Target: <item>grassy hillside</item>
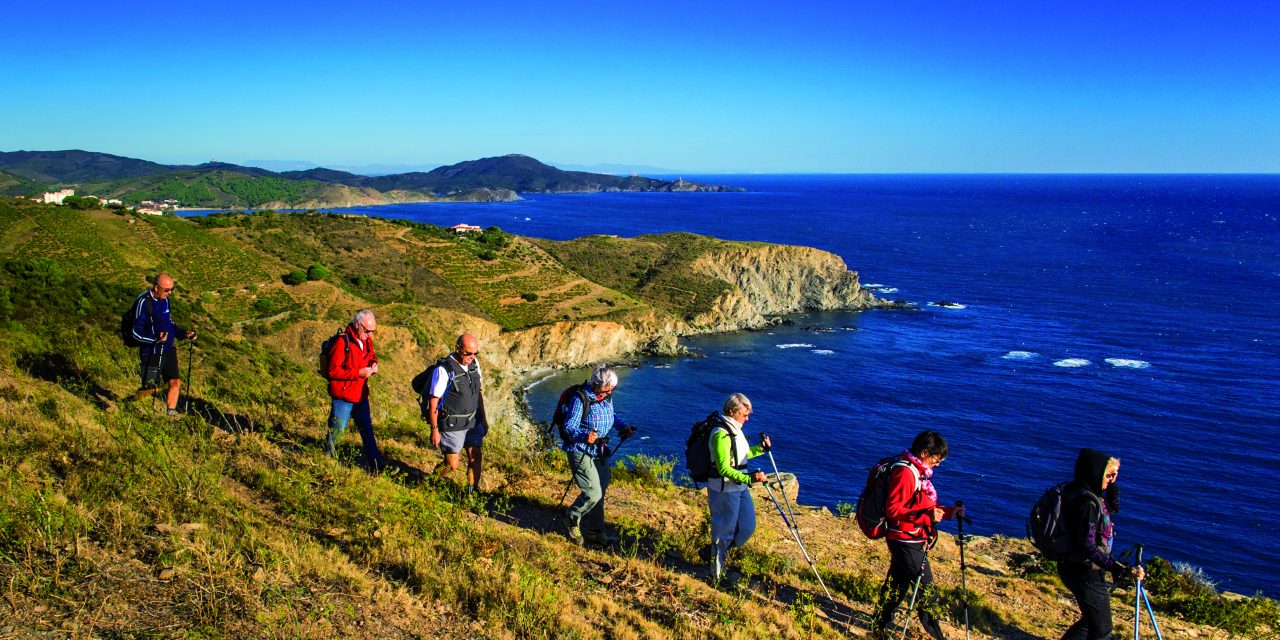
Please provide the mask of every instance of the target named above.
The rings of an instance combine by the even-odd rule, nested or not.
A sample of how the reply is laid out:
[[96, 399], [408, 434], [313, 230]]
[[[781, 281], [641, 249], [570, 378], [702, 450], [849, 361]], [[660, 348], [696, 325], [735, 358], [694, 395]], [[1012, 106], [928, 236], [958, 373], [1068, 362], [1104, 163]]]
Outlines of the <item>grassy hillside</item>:
[[45, 191], [45, 187], [39, 183], [23, 177], [0, 171], [0, 196], [33, 196], [41, 194]]
[[121, 199], [127, 203], [137, 203], [144, 200], [176, 199], [187, 207], [226, 208], [255, 208], [271, 203], [294, 203], [324, 197], [326, 185], [312, 180], [294, 180], [266, 175], [253, 175], [222, 169], [188, 169], [87, 186], [90, 191]]
[[[861, 538], [848, 518], [802, 507], [798, 520], [836, 598], [828, 601], [767, 502], [757, 502], [761, 529], [735, 560], [744, 577], [734, 586], [711, 586], [696, 552], [708, 533], [704, 496], [672, 483], [670, 462], [637, 456], [620, 462], [609, 498], [609, 520], [625, 538], [621, 549], [584, 549], [567, 544], [555, 525], [567, 471], [561, 456], [518, 445], [510, 393], [497, 326], [472, 311], [513, 327], [566, 309], [519, 315], [503, 296], [537, 286], [550, 298], [586, 283], [605, 314], [649, 304], [519, 238], [457, 239], [430, 227], [334, 216], [234, 215], [199, 221], [86, 212], [0, 199], [0, 590], [0, 637], [260, 637], [697, 638], [831, 638], [864, 635], [887, 559], [882, 545]], [[441, 351], [461, 325], [482, 332], [495, 426], [486, 444], [485, 497], [469, 496], [453, 482], [426, 476], [440, 458], [430, 446], [405, 381]], [[379, 313], [379, 351], [386, 377], [373, 381], [374, 421], [380, 444], [399, 472], [372, 476], [359, 467], [359, 439], [349, 431], [333, 460], [322, 454], [327, 399], [313, 361], [320, 337], [363, 305]], [[1020, 541], [983, 539], [969, 546], [968, 596], [976, 636], [1019, 639], [1059, 635], [1071, 610], [1060, 584]], [[143, 284], [141, 274], [161, 267], [177, 277], [174, 317], [202, 332], [194, 357], [191, 412], [168, 420], [150, 403], [124, 400], [136, 388], [135, 356], [114, 334], [117, 316]], [[1169, 568], [1154, 601], [1229, 630], [1217, 636], [1273, 637], [1279, 615], [1273, 600], [1222, 598]], [[947, 633], [956, 638], [962, 613], [956, 546], [946, 537], [933, 554]], [[650, 239], [628, 259], [692, 251], [701, 238]], [[1160, 610], [1167, 634], [1206, 637], [1215, 631]], [[331, 278], [287, 286], [280, 275], [319, 260]], [[1124, 591], [1117, 591], [1117, 624], [1123, 629]], [[353, 281], [370, 273], [382, 279], [376, 286]]]

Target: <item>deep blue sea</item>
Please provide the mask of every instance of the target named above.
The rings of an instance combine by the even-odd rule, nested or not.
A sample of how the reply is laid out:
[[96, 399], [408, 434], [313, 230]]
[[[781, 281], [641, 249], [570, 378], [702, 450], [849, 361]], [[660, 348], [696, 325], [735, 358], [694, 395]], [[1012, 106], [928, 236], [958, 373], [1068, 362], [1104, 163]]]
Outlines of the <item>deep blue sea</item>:
[[[1200, 566], [1225, 589], [1280, 597], [1280, 536], [1276, 529], [1280, 488], [1280, 176], [733, 176], [683, 177], [745, 187], [746, 193], [531, 195], [517, 203], [404, 205], [348, 210], [446, 225], [464, 222], [547, 238], [688, 231], [728, 238], [815, 246], [835, 253], [888, 298], [918, 302], [921, 310], [806, 314], [772, 330], [693, 338], [686, 343], [707, 358], [649, 361], [624, 373], [615, 401], [622, 417], [640, 426], [645, 439], [629, 442], [623, 452], [679, 457], [690, 424], [718, 407], [728, 392], [743, 391], [755, 402], [748, 432], [772, 434], [777, 464], [800, 477], [802, 503], [831, 506], [856, 500], [869, 465], [902, 449], [924, 428], [942, 432], [952, 449], [935, 480], [944, 501], [965, 500], [978, 534], [1023, 535], [1026, 512], [1045, 488], [1070, 477], [1077, 450], [1088, 445], [1121, 458], [1117, 549], [1144, 542], [1149, 554]], [[584, 375], [573, 371], [539, 384], [528, 395], [536, 414], [548, 416], [558, 390]], [[963, 309], [928, 306], [943, 299], [964, 305]]]

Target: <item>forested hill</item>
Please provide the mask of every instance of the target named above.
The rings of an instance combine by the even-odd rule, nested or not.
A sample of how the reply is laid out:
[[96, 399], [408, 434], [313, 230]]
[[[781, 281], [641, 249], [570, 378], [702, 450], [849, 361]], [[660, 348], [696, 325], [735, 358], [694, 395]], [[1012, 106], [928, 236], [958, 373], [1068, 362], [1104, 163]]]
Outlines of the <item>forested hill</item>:
[[361, 179], [358, 184], [375, 187], [381, 190], [396, 189], [427, 190], [440, 193], [461, 189], [483, 187], [525, 192], [669, 191], [742, 191], [740, 188], [698, 184], [681, 180], [672, 181], [633, 176], [628, 177], [573, 171], [564, 171], [525, 155], [514, 154], [480, 159], [441, 167], [425, 173], [418, 172]]
[[80, 193], [119, 199], [132, 206], [147, 200], [172, 200], [187, 208], [308, 208], [387, 204], [398, 202], [515, 200], [518, 193], [625, 191], [732, 191], [741, 189], [688, 182], [563, 171], [526, 156], [513, 155], [469, 161], [420, 172], [371, 177], [322, 168], [299, 171], [278, 172], [214, 161], [197, 165], [168, 165], [102, 153], [73, 150], [0, 152], [0, 171], [12, 177], [0, 183], [0, 195], [29, 195], [42, 189], [73, 187]]

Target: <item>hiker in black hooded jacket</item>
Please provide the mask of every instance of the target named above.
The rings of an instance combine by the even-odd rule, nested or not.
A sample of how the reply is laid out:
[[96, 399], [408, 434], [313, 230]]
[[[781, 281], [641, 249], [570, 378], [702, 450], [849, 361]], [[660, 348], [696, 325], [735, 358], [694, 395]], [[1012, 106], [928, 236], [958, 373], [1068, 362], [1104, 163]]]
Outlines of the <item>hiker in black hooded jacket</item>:
[[1145, 576], [1142, 567], [1129, 567], [1118, 561], [1110, 554], [1114, 533], [1111, 515], [1119, 511], [1117, 479], [1120, 461], [1094, 449], [1084, 448], [1080, 452], [1075, 465], [1074, 479], [1067, 487], [1063, 505], [1063, 518], [1072, 543], [1068, 558], [1058, 564], [1059, 577], [1075, 598], [1081, 610], [1081, 618], [1070, 627], [1063, 636], [1063, 640], [1110, 640], [1113, 626], [1110, 604], [1110, 593], [1105, 580], [1105, 571], [1118, 579], [1127, 576], [1140, 580]]

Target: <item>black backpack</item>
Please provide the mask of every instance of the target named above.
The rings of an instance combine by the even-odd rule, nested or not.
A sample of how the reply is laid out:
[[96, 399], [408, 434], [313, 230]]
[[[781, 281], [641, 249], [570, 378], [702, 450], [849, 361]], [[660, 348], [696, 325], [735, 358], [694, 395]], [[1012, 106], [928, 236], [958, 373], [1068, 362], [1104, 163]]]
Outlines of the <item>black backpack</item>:
[[140, 304], [145, 304], [145, 301], [139, 302], [145, 292], [134, 299], [131, 304], [121, 317], [119, 333], [121, 340], [126, 347], [133, 348], [139, 348], [145, 345], [140, 341], [134, 336], [133, 331], [138, 313], [138, 308]]
[[1047, 489], [1032, 508], [1026, 522], [1027, 536], [1044, 557], [1050, 560], [1059, 562], [1068, 559], [1072, 545], [1063, 512], [1064, 504], [1085, 492], [1096, 500], [1092, 493], [1079, 489], [1068, 489], [1069, 482], [1063, 482]]
[[[429, 422], [428, 412], [429, 408], [429, 396], [431, 381], [436, 369], [445, 366], [444, 362], [449, 356], [445, 356], [434, 363], [412, 378], [410, 385], [412, 390], [418, 397], [421, 417]], [[449, 377], [449, 382], [455, 393], [459, 392], [454, 374], [447, 369]]]
[[866, 484], [862, 493], [857, 499], [855, 513], [859, 527], [868, 538], [877, 539], [885, 537], [888, 533], [888, 523], [885, 517], [888, 475], [893, 468], [903, 466], [909, 468], [916, 478], [916, 488], [912, 498], [922, 490], [923, 484], [918, 471], [913, 464], [899, 456], [891, 456], [880, 460], [869, 469]]
[[344, 357], [349, 351], [349, 345], [344, 336], [345, 331], [345, 327], [338, 330], [321, 344], [319, 352], [319, 366], [318, 373], [322, 378], [329, 379], [328, 367], [331, 352], [337, 341], [341, 340], [344, 350]]
[[[705, 419], [697, 422], [692, 425], [689, 437], [686, 442], [685, 465], [692, 480], [696, 483], [707, 483], [710, 477], [720, 477], [713, 473], [709, 442], [711, 434], [716, 428], [724, 427], [725, 423], [718, 413], [713, 412]], [[738, 456], [736, 438], [731, 444], [733, 458], [736, 462]]]
[[567, 445], [573, 442], [572, 436], [567, 431], [567, 421], [570, 414], [570, 400], [575, 394], [579, 399], [582, 406], [582, 415], [579, 425], [585, 423], [590, 405], [594, 400], [588, 392], [586, 383], [572, 385], [563, 390], [559, 397], [550, 423], [545, 434], [549, 441], [553, 441], [553, 432], [558, 435], [562, 443]]

